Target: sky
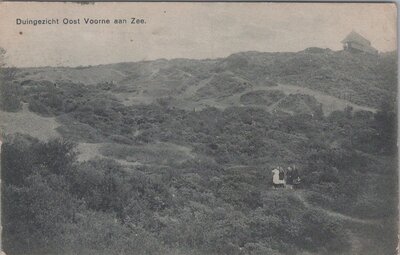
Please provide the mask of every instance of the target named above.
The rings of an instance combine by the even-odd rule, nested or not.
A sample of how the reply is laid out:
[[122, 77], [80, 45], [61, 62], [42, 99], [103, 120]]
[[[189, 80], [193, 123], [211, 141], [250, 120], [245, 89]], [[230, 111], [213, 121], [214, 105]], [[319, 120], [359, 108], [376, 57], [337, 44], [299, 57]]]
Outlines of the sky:
[[[373, 46], [382, 52], [395, 50], [397, 45], [396, 32], [396, 4], [350, 3], [161, 3], [99, 3], [82, 5], [75, 3], [5, 2], [0, 2], [0, 46], [7, 50], [6, 64], [10, 66], [25, 67], [52, 66], [80, 66], [159, 59], [184, 58], [200, 59], [226, 57], [233, 53], [245, 51], [280, 52], [299, 51], [309, 47], [329, 48], [333, 50], [339, 50], [343, 47], [340, 42], [352, 29], [370, 40]], [[144, 19], [147, 24], [135, 25], [129, 24], [121, 25], [84, 25], [84, 18], [110, 19], [111, 23], [115, 18], [126, 19], [130, 22], [131, 17]], [[59, 18], [60, 25], [16, 25], [16, 18], [30, 19]], [[80, 19], [80, 25], [62, 25], [63, 18]]]

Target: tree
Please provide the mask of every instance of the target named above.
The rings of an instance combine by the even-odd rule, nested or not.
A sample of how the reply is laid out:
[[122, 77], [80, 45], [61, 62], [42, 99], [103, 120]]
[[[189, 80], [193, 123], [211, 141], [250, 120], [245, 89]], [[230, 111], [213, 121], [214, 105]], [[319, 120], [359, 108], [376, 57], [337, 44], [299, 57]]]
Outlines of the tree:
[[0, 106], [2, 110], [9, 111], [18, 111], [21, 107], [20, 99], [22, 92], [19, 84], [13, 82], [15, 78], [17, 71], [16, 67], [7, 67], [5, 62], [6, 58], [6, 50], [0, 47]]
[[7, 55], [6, 57], [7, 52], [5, 49], [0, 47], [0, 65], [1, 75], [1, 79], [6, 79], [4, 80], [10, 81], [14, 79], [16, 74], [17, 69], [14, 67], [6, 67], [6, 63]]
[[391, 101], [388, 97], [388, 99], [384, 101], [380, 108], [374, 117], [375, 125], [377, 131], [378, 139], [380, 142], [380, 146], [381, 152], [388, 154], [395, 153], [397, 150], [397, 117], [396, 104], [395, 99]]
[[4, 48], [0, 47], [0, 67], [3, 67], [5, 65], [6, 51]]

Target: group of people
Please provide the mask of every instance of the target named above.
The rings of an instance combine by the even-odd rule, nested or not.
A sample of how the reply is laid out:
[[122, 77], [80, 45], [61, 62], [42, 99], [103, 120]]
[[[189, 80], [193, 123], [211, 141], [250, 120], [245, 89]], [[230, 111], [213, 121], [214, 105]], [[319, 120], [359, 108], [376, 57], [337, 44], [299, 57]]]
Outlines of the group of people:
[[278, 166], [272, 170], [273, 176], [273, 187], [276, 188], [289, 188], [291, 189], [295, 187], [295, 188], [300, 186], [301, 180], [299, 173], [295, 166], [291, 167], [289, 166], [285, 171], [282, 167]]

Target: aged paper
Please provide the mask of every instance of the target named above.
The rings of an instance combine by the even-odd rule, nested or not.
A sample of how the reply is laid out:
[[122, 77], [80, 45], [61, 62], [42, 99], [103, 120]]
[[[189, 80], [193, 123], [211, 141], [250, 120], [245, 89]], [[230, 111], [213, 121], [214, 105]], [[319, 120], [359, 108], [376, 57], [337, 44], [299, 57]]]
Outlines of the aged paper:
[[251, 254], [395, 254], [398, 240], [397, 105], [397, 11], [394, 3], [161, 3], [60, 3], [0, 2], [0, 98], [2, 243], [0, 248], [7, 254]]

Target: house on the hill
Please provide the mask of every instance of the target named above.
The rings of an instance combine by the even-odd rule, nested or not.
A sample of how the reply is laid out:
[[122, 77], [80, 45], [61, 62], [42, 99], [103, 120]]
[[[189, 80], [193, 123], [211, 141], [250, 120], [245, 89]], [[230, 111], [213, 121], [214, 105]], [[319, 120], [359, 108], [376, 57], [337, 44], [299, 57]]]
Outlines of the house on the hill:
[[353, 31], [345, 37], [341, 42], [343, 45], [344, 50], [352, 52], [361, 52], [373, 54], [377, 54], [378, 52], [375, 48], [371, 46], [371, 42], [359, 34], [354, 31]]

